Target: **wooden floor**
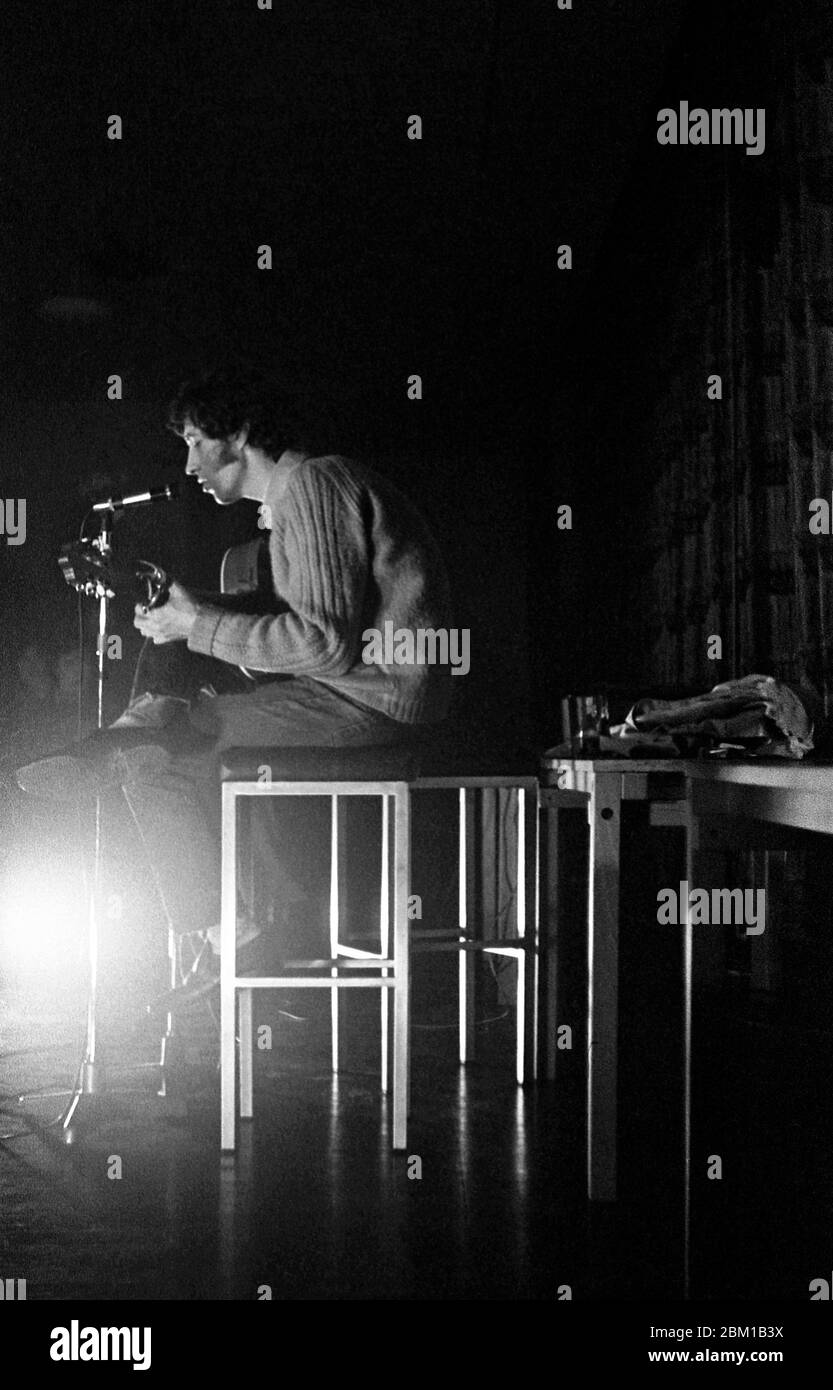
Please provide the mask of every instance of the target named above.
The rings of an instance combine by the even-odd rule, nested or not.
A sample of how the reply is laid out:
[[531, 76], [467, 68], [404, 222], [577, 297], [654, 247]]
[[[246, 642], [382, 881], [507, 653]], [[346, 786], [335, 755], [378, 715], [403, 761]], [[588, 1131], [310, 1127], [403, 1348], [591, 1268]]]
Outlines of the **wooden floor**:
[[[29, 1299], [255, 1299], [264, 1284], [280, 1299], [534, 1298], [551, 1296], [553, 1280], [575, 1281], [581, 1224], [576, 1206], [554, 1180], [561, 1140], [551, 1098], [516, 1088], [512, 1075], [512, 1031], [507, 1018], [479, 1029], [486, 1060], [462, 1072], [454, 1061], [454, 1032], [440, 1027], [416, 1034], [412, 1124], [407, 1156], [389, 1150], [389, 1104], [379, 1095], [376, 1010], [351, 998], [344, 1072], [335, 1080], [328, 1071], [328, 1000], [303, 998], [307, 1022], [261, 1007], [274, 1030], [272, 1051], [256, 1054], [256, 1121], [243, 1126], [237, 1155], [220, 1158], [215, 1036], [207, 1009], [187, 1028], [188, 1053], [204, 1060], [176, 1074], [171, 1099], [157, 1099], [148, 1073], [146, 1094], [119, 1094], [118, 1080], [141, 1084], [142, 1074], [110, 1071], [114, 1092], [89, 1103], [72, 1145], [59, 1142], [60, 1127], [38, 1128], [61, 1109], [56, 1099], [14, 1104], [18, 1089], [69, 1080], [74, 1052], [66, 1043], [71, 1014], [35, 1017], [36, 1000], [15, 997], [4, 1009], [2, 1084], [7, 1110], [0, 1156], [4, 1219], [0, 1232], [0, 1269], [6, 1277], [26, 1277]], [[122, 1039], [119, 1062], [143, 1049]]]
[[[328, 1002], [307, 993], [302, 1022], [264, 996], [255, 1018], [273, 1027], [272, 1050], [256, 1053], [255, 1120], [243, 1126], [238, 1154], [220, 1158], [216, 1031], [208, 1009], [199, 1009], [185, 1031], [172, 1096], [162, 1101], [152, 1091], [155, 1074], [120, 1069], [149, 1053], [154, 1031], [123, 1000], [102, 1022], [112, 1089], [89, 1109], [70, 1146], [59, 1139], [60, 1100], [43, 1098], [17, 1105], [18, 1091], [69, 1082], [80, 1043], [83, 1000], [70, 992], [58, 1004], [18, 988], [0, 995], [0, 1088], [2, 1099], [0, 1277], [26, 1279], [29, 1300], [254, 1300], [268, 1288], [275, 1300], [553, 1300], [568, 1285], [575, 1300], [680, 1298], [683, 1272], [679, 1148], [662, 1095], [624, 1095], [622, 1201], [590, 1212], [583, 1193], [583, 1140], [575, 1086], [517, 1088], [513, 1079], [513, 1021], [493, 998], [482, 1001], [478, 1060], [464, 1070], [456, 1064], [450, 995], [425, 981], [416, 994], [412, 1112], [407, 1156], [389, 1152], [389, 1110], [378, 1091], [376, 1005], [369, 999], [349, 999], [344, 1071], [335, 1081], [328, 1071]], [[804, 1085], [792, 1109], [784, 1110], [795, 1063], [777, 1059], [784, 1032], [755, 1020], [710, 1033], [715, 1088], [701, 1087], [703, 1158], [720, 1147], [726, 1171], [723, 1185], [697, 1180], [693, 1204], [692, 1296], [803, 1299], [831, 1247], [830, 1122], [821, 1118], [805, 1080], [813, 1069], [812, 1047], [799, 1059]], [[121, 1093], [120, 1080], [145, 1086], [144, 1092]]]

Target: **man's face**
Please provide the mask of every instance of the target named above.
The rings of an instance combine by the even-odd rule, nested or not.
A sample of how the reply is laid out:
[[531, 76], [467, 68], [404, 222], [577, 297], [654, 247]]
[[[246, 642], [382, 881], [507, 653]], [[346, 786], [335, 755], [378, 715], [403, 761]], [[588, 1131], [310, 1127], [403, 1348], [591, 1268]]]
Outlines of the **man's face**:
[[186, 475], [196, 477], [204, 491], [213, 497], [219, 505], [231, 505], [244, 495], [241, 489], [244, 465], [240, 450], [231, 439], [211, 439], [187, 418], [184, 424], [183, 437], [188, 447], [188, 454], [185, 471]]

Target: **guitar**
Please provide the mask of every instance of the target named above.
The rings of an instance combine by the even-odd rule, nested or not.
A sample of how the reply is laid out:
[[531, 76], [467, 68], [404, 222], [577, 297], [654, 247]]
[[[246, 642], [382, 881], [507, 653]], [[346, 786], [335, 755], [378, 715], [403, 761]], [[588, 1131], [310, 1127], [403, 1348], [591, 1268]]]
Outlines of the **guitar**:
[[[149, 609], [160, 607], [168, 598], [170, 582], [166, 572], [159, 566], [147, 560], [132, 560], [115, 563], [111, 557], [105, 557], [91, 541], [75, 541], [64, 545], [57, 560], [65, 580], [72, 588], [96, 598], [116, 596], [116, 591], [132, 594]], [[288, 604], [276, 595], [272, 579], [267, 536], [260, 536], [254, 540], [230, 547], [224, 554], [220, 577], [221, 593], [204, 595], [211, 604], [234, 612], [258, 615], [288, 612]], [[289, 675], [255, 672], [240, 666], [244, 676], [256, 683], [289, 680]]]
[[[132, 594], [149, 609], [161, 607], [168, 598], [170, 580], [162, 568], [150, 561], [136, 560], [115, 563], [111, 557], [105, 557], [91, 541], [76, 541], [64, 544], [57, 561], [66, 582], [73, 588], [95, 598], [116, 596], [116, 591]], [[289, 606], [276, 596], [272, 581], [267, 537], [262, 537], [231, 547], [224, 554], [220, 575], [221, 594], [204, 595], [212, 604], [234, 612], [258, 615], [286, 612]], [[252, 672], [241, 665], [240, 670], [250, 679], [256, 681], [290, 679], [285, 676]]]
[[[117, 592], [135, 594], [137, 600], [149, 608], [159, 607], [167, 600], [170, 582], [166, 572], [159, 566], [147, 560], [128, 560], [117, 563], [110, 557], [104, 557], [92, 541], [67, 542], [61, 549], [58, 563], [65, 580], [70, 587], [94, 597], [115, 597]], [[277, 599], [273, 588], [266, 537], [259, 538], [230, 547], [224, 554], [220, 578], [221, 594], [209, 596], [212, 603], [243, 613], [280, 613], [288, 606]]]
[[160, 607], [167, 601], [169, 590], [168, 576], [162, 568], [152, 562], [143, 559], [117, 563], [109, 556], [104, 556], [93, 542], [82, 540], [67, 543], [62, 547], [58, 559], [58, 564], [66, 583], [77, 591], [96, 598], [114, 598], [117, 590], [138, 594], [136, 599], [149, 609]]

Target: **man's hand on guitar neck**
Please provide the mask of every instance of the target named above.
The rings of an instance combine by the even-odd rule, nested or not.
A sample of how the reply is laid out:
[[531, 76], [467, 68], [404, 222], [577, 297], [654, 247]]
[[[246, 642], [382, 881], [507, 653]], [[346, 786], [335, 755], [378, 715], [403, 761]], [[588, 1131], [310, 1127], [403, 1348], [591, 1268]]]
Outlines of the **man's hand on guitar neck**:
[[199, 612], [199, 606], [189, 592], [176, 582], [171, 582], [167, 600], [162, 606], [149, 610], [143, 605], [136, 605], [134, 612], [134, 625], [142, 635], [157, 645], [175, 641], [188, 640]]

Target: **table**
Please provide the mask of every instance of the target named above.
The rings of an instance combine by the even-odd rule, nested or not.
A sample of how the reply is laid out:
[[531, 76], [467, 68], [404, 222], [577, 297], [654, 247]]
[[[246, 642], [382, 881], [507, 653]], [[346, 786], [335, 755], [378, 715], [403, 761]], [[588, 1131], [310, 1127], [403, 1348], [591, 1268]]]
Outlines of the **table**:
[[[833, 765], [776, 761], [629, 760], [564, 758], [550, 762], [551, 776], [558, 786], [541, 788], [541, 806], [545, 815], [578, 803], [564, 794], [582, 794], [589, 824], [587, 903], [587, 1193], [592, 1201], [612, 1201], [617, 1195], [617, 1124], [620, 831], [622, 801], [651, 801], [653, 824], [683, 826], [686, 839], [686, 879], [693, 885], [699, 881], [708, 847], [731, 823], [754, 822], [833, 835]], [[687, 918], [683, 924], [684, 1093], [686, 1188], [688, 1193], [690, 1169], [691, 1003], [695, 963], [691, 925]], [[557, 921], [558, 858], [550, 834], [544, 857], [544, 904]], [[545, 1074], [553, 1075], [554, 1061], [549, 1048]]]
[[833, 764], [762, 761], [741, 763], [689, 762], [684, 764], [687, 787], [687, 798], [692, 814], [699, 818], [709, 815], [736, 816], [826, 834], [833, 834]]
[[[561, 808], [565, 793], [584, 795], [589, 827], [589, 848], [587, 898], [587, 999], [586, 1003], [587, 1089], [587, 1192], [591, 1200], [610, 1201], [616, 1198], [617, 1083], [618, 1079], [620, 823], [622, 801], [664, 802], [666, 824], [685, 819], [686, 765], [681, 759], [569, 759], [554, 759], [549, 766], [557, 787], [541, 789], [541, 805], [547, 813]], [[558, 864], [550, 830], [544, 893], [550, 910], [557, 895]], [[548, 1055], [546, 1075], [553, 1075], [553, 1064]]]

